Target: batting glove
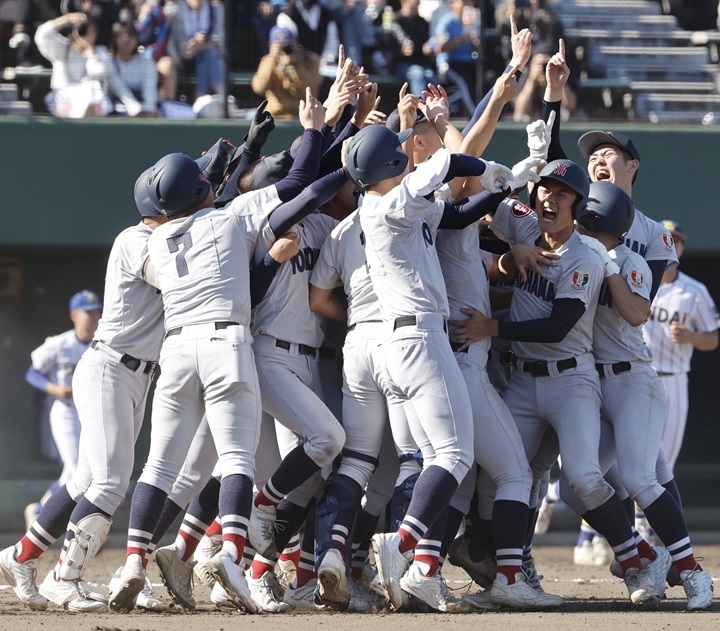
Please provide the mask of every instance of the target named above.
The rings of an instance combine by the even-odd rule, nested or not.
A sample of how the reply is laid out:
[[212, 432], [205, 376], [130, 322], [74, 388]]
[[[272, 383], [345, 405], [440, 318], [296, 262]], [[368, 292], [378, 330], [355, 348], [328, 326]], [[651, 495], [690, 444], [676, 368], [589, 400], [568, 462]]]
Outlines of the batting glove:
[[274, 117], [269, 113], [264, 110], [268, 103], [265, 99], [257, 109], [252, 121], [248, 132], [244, 138], [246, 148], [252, 152], [259, 153], [262, 147], [275, 127]]
[[620, 273], [620, 269], [617, 264], [613, 261], [611, 256], [605, 246], [596, 239], [587, 235], [579, 234], [579, 237], [581, 241], [600, 256], [603, 262], [605, 278]]
[[538, 183], [541, 180], [539, 174], [532, 169], [545, 166], [547, 160], [537, 157], [530, 156], [512, 167], [513, 179], [508, 186], [513, 190], [518, 190], [524, 188], [528, 182]]
[[552, 130], [556, 116], [555, 111], [551, 111], [547, 123], [541, 119], [527, 125], [526, 129], [528, 136], [528, 147], [530, 151], [530, 157], [541, 158], [547, 161], [549, 148], [551, 140]]
[[499, 193], [511, 184], [514, 177], [512, 170], [505, 166], [491, 161], [484, 161], [487, 166], [483, 174], [478, 177], [484, 189], [492, 193]]

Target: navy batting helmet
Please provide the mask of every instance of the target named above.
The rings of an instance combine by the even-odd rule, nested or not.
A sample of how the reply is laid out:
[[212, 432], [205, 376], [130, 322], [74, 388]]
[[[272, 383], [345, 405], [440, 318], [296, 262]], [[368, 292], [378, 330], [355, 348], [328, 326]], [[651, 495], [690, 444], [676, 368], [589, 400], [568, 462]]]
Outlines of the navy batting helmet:
[[633, 223], [635, 215], [635, 209], [631, 199], [625, 192], [615, 185], [606, 181], [599, 181], [590, 184], [587, 205], [577, 216], [577, 222], [589, 232], [612, 234], [620, 239], [629, 231]]
[[146, 185], [152, 169], [152, 167], [143, 172], [136, 181], [134, 188], [134, 196], [137, 209], [143, 217], [161, 216], [163, 215], [151, 201], [148, 196], [148, 190]]
[[349, 142], [345, 159], [348, 172], [351, 179], [361, 190], [366, 190], [369, 186], [404, 173], [408, 163], [408, 157], [399, 150], [400, 145], [412, 134], [412, 130], [406, 130], [396, 134], [384, 126], [375, 124], [361, 129]]
[[185, 154], [173, 153], [163, 157], [151, 168], [146, 183], [148, 199], [163, 214], [167, 216], [175, 215], [195, 208], [204, 202], [211, 190], [211, 183], [201, 177], [201, 170], [197, 163]]
[[537, 193], [537, 187], [541, 184], [543, 180], [554, 180], [562, 183], [577, 193], [579, 197], [573, 205], [573, 214], [576, 219], [584, 208], [587, 202], [590, 183], [587, 173], [578, 164], [566, 159], [551, 161], [545, 166], [539, 174], [540, 178], [540, 182], [533, 189], [529, 197], [530, 205], [534, 209]]

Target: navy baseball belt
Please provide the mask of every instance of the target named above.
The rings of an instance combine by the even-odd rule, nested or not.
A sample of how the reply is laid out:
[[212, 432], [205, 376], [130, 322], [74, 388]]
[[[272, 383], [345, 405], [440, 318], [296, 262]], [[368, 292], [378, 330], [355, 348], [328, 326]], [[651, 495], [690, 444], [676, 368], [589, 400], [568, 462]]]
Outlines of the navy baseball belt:
[[[326, 347], [317, 348], [303, 344], [296, 344], [298, 348], [298, 354], [307, 356], [318, 357], [325, 359], [336, 359], [336, 354], [334, 349]], [[284, 340], [276, 339], [275, 344], [276, 347], [289, 351], [293, 343]]]
[[577, 361], [574, 357], [554, 362], [549, 362], [545, 360], [528, 361], [516, 360], [515, 365], [527, 373], [534, 377], [549, 376], [549, 364], [555, 363], [558, 373], [559, 373], [577, 366]]
[[[238, 324], [237, 322], [227, 321], [223, 321], [221, 322], [215, 322], [214, 324], [215, 330], [221, 330], [226, 329], [231, 326], [237, 326]], [[168, 331], [166, 337], [177, 335], [181, 333], [183, 328], [182, 326], [175, 328]]]
[[[142, 370], [144, 374], [152, 374], [157, 367], [157, 362], [138, 359], [128, 354], [123, 354], [119, 359], [120, 362], [133, 372], [136, 372], [144, 362], [146, 367]], [[114, 351], [111, 347], [104, 343], [96, 340], [93, 340], [91, 344], [91, 348], [95, 349], [101, 344]]]
[[[417, 326], [417, 317], [413, 315], [414, 316], [403, 316], [398, 318], [394, 320], [393, 331], [399, 328], [409, 326]], [[445, 320], [443, 323], [443, 329], [446, 333], [448, 332], [447, 323]]]
[[616, 375], [631, 371], [631, 363], [626, 361], [627, 362], [620, 362], [606, 365], [600, 364], [596, 364], [596, 369], [601, 376], [605, 376], [605, 367], [609, 365], [609, 370], [615, 375]]

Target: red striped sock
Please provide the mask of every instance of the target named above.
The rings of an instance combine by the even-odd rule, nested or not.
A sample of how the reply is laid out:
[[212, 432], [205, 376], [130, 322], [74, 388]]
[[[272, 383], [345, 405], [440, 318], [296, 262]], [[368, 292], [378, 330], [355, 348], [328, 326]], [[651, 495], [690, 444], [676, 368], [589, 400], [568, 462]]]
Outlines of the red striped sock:
[[42, 548], [38, 546], [25, 535], [16, 546], [16, 562], [23, 563], [37, 559], [42, 555], [46, 548]]

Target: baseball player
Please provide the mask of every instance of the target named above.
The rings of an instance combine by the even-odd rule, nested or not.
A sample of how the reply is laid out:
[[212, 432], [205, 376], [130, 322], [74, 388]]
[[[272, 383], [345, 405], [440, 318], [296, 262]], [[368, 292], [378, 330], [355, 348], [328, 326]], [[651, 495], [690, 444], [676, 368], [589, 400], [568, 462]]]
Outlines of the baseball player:
[[[449, 612], [466, 611], [470, 604], [449, 599], [443, 579], [438, 575], [440, 539], [443, 535], [449, 499], [470, 468], [472, 459], [468, 442], [473, 437], [470, 402], [446, 335], [447, 300], [436, 251], [432, 246], [438, 226], [462, 228], [478, 218], [482, 205], [478, 200], [455, 206], [430, 201], [425, 197], [441, 186], [444, 179], [465, 175], [479, 175], [486, 188], [497, 190], [496, 181], [512, 178], [510, 169], [466, 156], [453, 155], [443, 149], [405, 177], [409, 159], [397, 149], [413, 133], [410, 129], [398, 135], [383, 127], [370, 125], [359, 133], [349, 143], [346, 159], [351, 178], [366, 193], [359, 214], [364, 236], [368, 267], [388, 336], [383, 347], [383, 368], [395, 394], [412, 406], [418, 422], [434, 450], [417, 482], [406, 516], [398, 532], [374, 536], [372, 543], [382, 583], [394, 608], [402, 606], [402, 589], [436, 609]], [[415, 553], [413, 565], [408, 569], [413, 549]]]
[[[635, 210], [629, 197], [610, 182], [599, 181], [591, 184], [588, 203], [577, 219], [581, 232], [594, 238], [580, 238], [602, 257], [605, 269], [605, 280], [601, 289], [593, 330], [593, 352], [601, 379], [603, 429], [614, 435], [613, 447], [622, 484], [644, 513], [666, 548], [653, 548], [640, 554], [649, 561], [647, 568], [657, 585], [659, 597], [663, 598], [668, 569], [673, 562], [688, 596], [687, 610], [707, 609], [712, 601], [712, 577], [696, 562], [681, 508], [669, 491], [659, 484], [656, 470], [661, 444], [662, 429], [665, 421], [666, 401], [660, 380], [650, 364], [651, 355], [641, 333], [649, 310], [649, 268], [640, 255], [633, 252], [621, 242], [633, 222]], [[577, 509], [564, 492], [562, 498], [582, 514], [584, 508]], [[603, 440], [601, 450], [608, 443]]]
[[97, 294], [87, 289], [72, 295], [69, 305], [70, 318], [73, 323], [73, 329], [58, 335], [47, 338], [43, 344], [31, 353], [32, 363], [26, 373], [26, 379], [29, 384], [53, 397], [49, 418], [51, 431], [63, 466], [59, 479], [52, 486], [50, 492], [66, 483], [72, 476], [78, 464], [80, 425], [77, 410], [73, 401], [72, 379], [76, 367], [83, 353], [88, 349], [102, 312], [102, 304]]
[[[223, 478], [219, 500], [223, 529], [223, 549], [208, 562], [208, 568], [236, 605], [250, 612], [257, 611], [240, 567], [252, 497], [252, 480], [260, 417], [260, 403], [249, 329], [248, 273], [252, 252], [261, 231], [282, 234], [317, 205], [316, 188], [310, 187], [305, 195], [298, 195], [318, 170], [323, 113], [318, 103], [308, 91], [306, 101], [301, 102], [300, 118], [305, 129], [303, 147], [289, 176], [281, 183], [236, 198], [228, 208], [215, 211], [210, 186], [193, 161], [179, 153], [164, 157], [156, 166], [147, 183], [151, 200], [172, 219], [148, 241], [149, 263], [145, 273], [162, 291], [167, 333], [160, 359], [162, 369], [153, 406], [153, 432], [150, 455], [133, 496], [126, 562], [122, 570], [120, 588], [110, 594], [110, 608], [129, 612], [143, 582], [148, 545], [159, 518], [163, 503], [176, 478], [204, 411], [217, 448]], [[277, 212], [284, 199], [289, 201]]]
[[[592, 352], [592, 328], [603, 271], [600, 259], [581, 242], [574, 228], [574, 219], [586, 207], [589, 184], [583, 171], [576, 163], [556, 159], [540, 172], [540, 181], [530, 194], [531, 208], [510, 199], [499, 205], [492, 223], [494, 232], [509, 242], [537, 243], [559, 255], [555, 266], [544, 268], [544, 277], [531, 269], [526, 272], [527, 281], [518, 276], [511, 304], [510, 320], [499, 322], [469, 309], [463, 311], [471, 320], [450, 322], [459, 327], [453, 338], [458, 341], [476, 340], [499, 335], [511, 340], [515, 367], [505, 395], [505, 400], [521, 434], [537, 485], [560, 451], [565, 473], [576, 494], [581, 497], [588, 510], [584, 517], [607, 538], [623, 565], [624, 577], [633, 604], [637, 605], [658, 600], [657, 590], [640, 559], [624, 507], [611, 486], [603, 479], [598, 457], [600, 438], [600, 385]], [[546, 429], [553, 428], [559, 444], [553, 446], [554, 456], [548, 457], [549, 445]], [[529, 523], [528, 534], [534, 529]]]
[[[649, 317], [643, 328], [644, 337], [652, 353], [652, 363], [659, 376], [668, 400], [668, 415], [662, 434], [662, 446], [671, 468], [675, 465], [681, 448], [687, 420], [688, 408], [688, 375], [693, 350], [712, 351], [718, 347], [720, 316], [712, 298], [704, 285], [674, 268], [665, 271], [660, 287], [652, 304]], [[666, 220], [661, 223], [672, 234], [678, 259], [683, 255], [687, 237], [680, 224], [672, 220]]]

